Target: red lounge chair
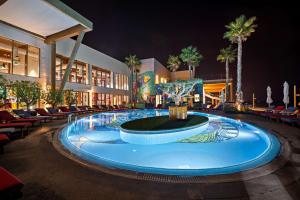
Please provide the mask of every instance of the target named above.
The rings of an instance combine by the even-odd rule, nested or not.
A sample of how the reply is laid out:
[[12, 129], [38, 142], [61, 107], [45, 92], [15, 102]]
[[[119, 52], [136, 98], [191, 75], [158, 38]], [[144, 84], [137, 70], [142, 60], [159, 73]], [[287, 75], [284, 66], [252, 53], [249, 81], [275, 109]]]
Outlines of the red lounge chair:
[[62, 106], [58, 108], [63, 112], [66, 112], [76, 114], [80, 114], [84, 112], [81, 111], [74, 111], [76, 110], [70, 111], [70, 109], [64, 106]]
[[44, 116], [48, 116], [56, 118], [64, 118], [68, 115], [67, 114], [63, 113], [58, 113], [52, 114], [47, 112], [45, 109], [41, 108], [37, 108], [35, 109], [39, 115]]
[[3, 153], [4, 149], [3, 146], [7, 144], [9, 141], [9, 139], [7, 135], [5, 134], [0, 134], [0, 154]]
[[94, 108], [92, 109], [94, 109], [98, 112], [106, 111], [105, 110], [103, 107], [96, 105], [91, 106]]
[[12, 115], [12, 114], [7, 111], [0, 111], [0, 120], [5, 121], [6, 123], [23, 122], [29, 122], [33, 125], [32, 126], [37, 122], [41, 123], [42, 119], [32, 118], [17, 118]]
[[30, 112], [31, 111], [25, 111], [21, 109], [16, 109], [12, 111], [14, 112], [12, 113], [14, 113], [20, 117], [23, 118], [27, 119], [30, 118], [40, 119], [44, 121], [45, 122], [47, 122], [48, 119], [50, 122], [51, 118], [52, 117], [44, 116], [32, 116]]
[[16, 199], [22, 197], [22, 194], [21, 189], [22, 189], [24, 185], [21, 180], [16, 177], [4, 168], [0, 167], [0, 199]]
[[17, 122], [15, 123], [11, 123], [1, 124], [0, 122], [0, 128], [20, 128], [22, 137], [24, 135], [23, 133], [23, 129], [26, 128], [27, 128], [27, 135], [29, 131], [29, 126], [30, 128], [31, 124], [30, 122]]
[[300, 120], [300, 118], [298, 116], [298, 114], [294, 114], [290, 115], [284, 115], [280, 118], [281, 120], [281, 121], [292, 124], [298, 121], [299, 120]]

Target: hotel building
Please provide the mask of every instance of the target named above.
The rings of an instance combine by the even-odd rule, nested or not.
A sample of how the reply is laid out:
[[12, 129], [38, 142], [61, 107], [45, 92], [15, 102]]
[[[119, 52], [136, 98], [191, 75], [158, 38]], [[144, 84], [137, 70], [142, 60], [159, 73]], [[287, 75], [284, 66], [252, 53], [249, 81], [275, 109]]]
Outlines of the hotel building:
[[[23, 80], [35, 82], [39, 82], [44, 89], [52, 87], [58, 88], [60, 85], [68, 64], [71, 66], [71, 71], [64, 88], [68, 90], [70, 89], [77, 92], [77, 105], [92, 105], [97, 104], [114, 105], [129, 101], [129, 77], [130, 73], [128, 68], [124, 63], [104, 54], [81, 43], [83, 35], [92, 30], [93, 26], [91, 22], [69, 7], [58, 0], [27, 0], [25, 1], [13, 0], [7, 1], [0, 1], [0, 74], [8, 80]], [[77, 36], [77, 41], [70, 38], [74, 36]]]
[[[66, 78], [65, 90], [74, 90], [77, 94], [77, 105], [118, 105], [129, 102], [130, 92], [130, 72], [128, 68], [124, 63], [87, 46], [81, 43], [85, 33], [93, 30], [93, 23], [60, 1], [58, 0], [28, 0], [24, 1], [16, 0], [0, 0], [0, 74], [10, 81], [23, 80], [40, 83], [44, 89], [49, 88], [59, 88], [67, 68], [70, 66], [70, 75]], [[145, 101], [150, 97], [155, 99], [155, 105], [161, 104], [162, 98], [160, 94], [156, 94], [154, 89], [156, 84], [188, 79], [188, 71], [183, 71], [171, 72], [156, 59], [152, 58], [148, 59], [143, 59], [139, 76], [139, 80], [144, 84], [136, 84], [135, 88], [139, 91], [139, 101]], [[220, 101], [219, 96], [222, 90], [226, 89], [225, 80], [203, 80], [203, 91], [194, 98], [205, 104], [207, 100], [213, 104]], [[230, 97], [232, 100], [232, 80], [230, 83]], [[70, 38], [75, 36], [77, 36], [76, 40]]]

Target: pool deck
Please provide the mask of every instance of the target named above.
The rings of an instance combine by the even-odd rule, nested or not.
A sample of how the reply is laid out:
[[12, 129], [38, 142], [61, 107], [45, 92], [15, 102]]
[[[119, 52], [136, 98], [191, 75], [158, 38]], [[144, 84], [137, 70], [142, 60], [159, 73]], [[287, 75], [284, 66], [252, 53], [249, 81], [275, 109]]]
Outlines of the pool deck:
[[62, 155], [53, 147], [52, 138], [57, 129], [67, 122], [64, 120], [57, 120], [53, 122], [45, 124], [41, 127], [33, 130], [30, 135], [22, 139], [15, 140], [6, 145], [4, 154], [0, 155], [0, 165], [6, 168], [22, 180], [26, 184], [23, 189], [24, 199], [104, 199], [108, 200], [113, 199], [167, 199], [240, 199], [279, 200], [300, 199], [300, 128], [294, 127], [280, 123], [273, 122], [256, 116], [241, 114], [232, 114], [227, 116], [256, 124], [272, 131], [289, 141], [292, 153], [287, 163], [282, 167], [273, 173], [244, 181], [229, 182], [223, 183], [167, 183], [130, 179], [108, 174], [85, 167], [69, 159]]

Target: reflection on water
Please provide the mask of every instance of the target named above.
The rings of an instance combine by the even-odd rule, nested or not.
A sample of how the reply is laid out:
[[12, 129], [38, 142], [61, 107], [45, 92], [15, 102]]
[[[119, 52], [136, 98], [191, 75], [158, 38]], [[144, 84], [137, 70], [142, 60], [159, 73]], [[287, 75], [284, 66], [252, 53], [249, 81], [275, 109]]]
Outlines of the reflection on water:
[[[183, 139], [173, 142], [162, 144], [156, 144], [146, 145], [125, 143], [120, 137], [120, 125], [125, 122], [137, 119], [156, 116], [168, 115], [168, 111], [164, 110], [133, 110], [131, 111], [109, 112], [97, 114], [80, 119], [75, 123], [69, 125], [61, 132], [60, 139], [63, 145], [72, 152], [82, 158], [98, 164], [111, 166], [119, 168], [143, 172], [185, 175], [201, 175], [225, 173], [230, 173], [240, 171], [259, 166], [271, 161], [278, 153], [280, 149], [280, 145], [278, 141], [275, 137], [256, 127], [237, 120], [196, 112], [188, 112], [192, 114], [209, 117], [209, 122], [208, 126], [205, 130]], [[185, 169], [188, 171], [181, 171]]]

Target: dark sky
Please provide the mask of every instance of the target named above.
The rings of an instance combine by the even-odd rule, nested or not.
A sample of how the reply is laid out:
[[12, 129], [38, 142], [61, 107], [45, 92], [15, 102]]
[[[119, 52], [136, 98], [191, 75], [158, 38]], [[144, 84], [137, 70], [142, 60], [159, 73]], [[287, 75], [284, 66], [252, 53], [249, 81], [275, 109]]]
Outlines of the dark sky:
[[[178, 1], [182, 3], [174, 1], [130, 1], [124, 2], [83, 0], [85, 1], [64, 0], [62, 1], [90, 20], [94, 23], [94, 30], [86, 35], [83, 43], [122, 61], [129, 54], [136, 54], [140, 59], [154, 57], [165, 65], [169, 54], [179, 54], [181, 49], [189, 45], [196, 46], [204, 57], [197, 70], [197, 75], [206, 78], [217, 78], [225, 73], [224, 64], [215, 61], [220, 48], [228, 46], [229, 42], [223, 39], [224, 26], [243, 13], [248, 17], [257, 16], [258, 29], [243, 46], [243, 91], [247, 100], [251, 100], [254, 91], [258, 100], [265, 102], [266, 88], [269, 84], [273, 91], [273, 100], [282, 102], [282, 86], [285, 79], [291, 86], [297, 83], [300, 93], [300, 52], [299, 48], [300, 44], [300, 17], [298, 6], [291, 1], [281, 1], [284, 3], [276, 3], [272, 1], [235, 1]], [[230, 68], [232, 76], [236, 78], [236, 65], [234, 62]]]

